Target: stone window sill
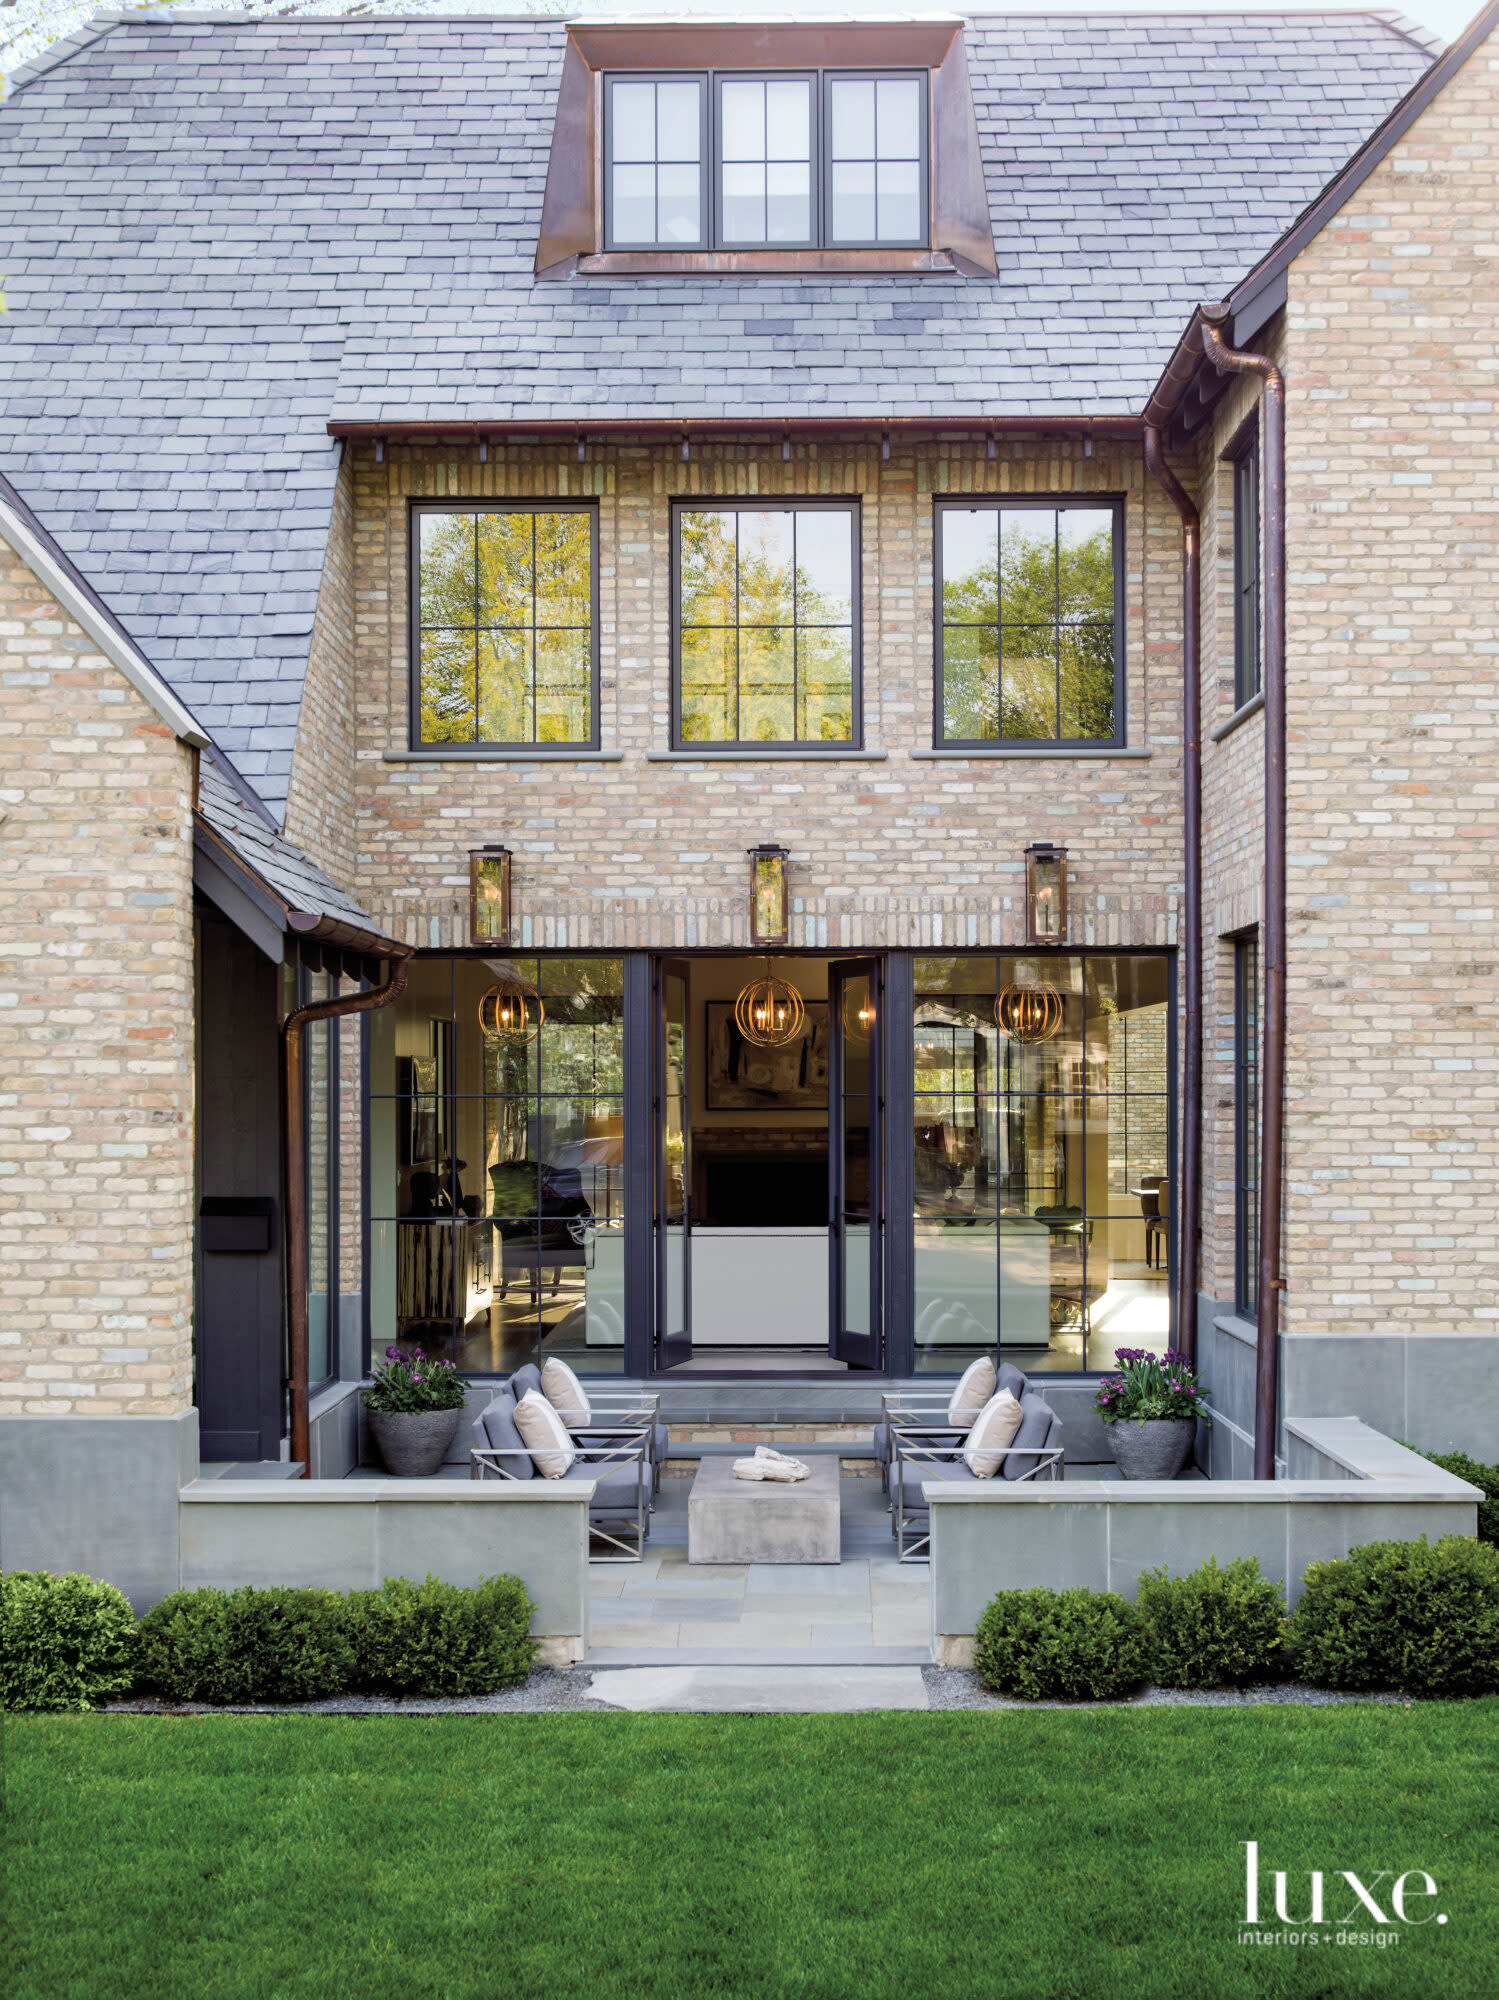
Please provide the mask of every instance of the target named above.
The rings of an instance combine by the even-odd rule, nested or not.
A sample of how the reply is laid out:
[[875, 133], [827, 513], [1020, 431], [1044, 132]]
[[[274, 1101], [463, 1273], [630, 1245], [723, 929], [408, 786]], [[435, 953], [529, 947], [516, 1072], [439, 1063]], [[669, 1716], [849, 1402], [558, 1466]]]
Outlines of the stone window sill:
[[852, 761], [886, 761], [888, 754], [884, 749], [837, 749], [824, 751], [789, 747], [764, 750], [732, 747], [719, 750], [708, 748], [647, 752], [646, 762], [703, 764], [744, 762], [760, 763], [808, 762], [825, 764]]
[[465, 750], [434, 747], [420, 750], [388, 750], [382, 753], [382, 761], [388, 764], [417, 764], [436, 763], [455, 764], [522, 763], [540, 765], [566, 763], [623, 761], [623, 751], [603, 749], [548, 750], [492, 748]]
[[1020, 760], [1055, 760], [1142, 759], [1151, 757], [1153, 753], [1149, 747], [1106, 745], [1095, 747], [1085, 745], [1061, 746], [930, 747], [916, 748], [909, 753], [914, 759], [947, 761]]
[[1265, 698], [1262, 690], [1252, 696], [1224, 721], [1212, 730], [1210, 740], [1215, 744], [1222, 741], [1253, 716], [1264, 708]]

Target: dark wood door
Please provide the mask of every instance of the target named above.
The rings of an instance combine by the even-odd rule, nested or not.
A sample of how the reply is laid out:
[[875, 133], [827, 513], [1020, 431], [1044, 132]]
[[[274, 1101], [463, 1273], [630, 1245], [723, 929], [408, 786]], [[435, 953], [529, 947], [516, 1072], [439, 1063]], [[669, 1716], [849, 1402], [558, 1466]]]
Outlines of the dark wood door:
[[203, 1460], [261, 1461], [278, 1458], [282, 1431], [284, 1317], [280, 1160], [281, 1097], [277, 1021], [277, 967], [231, 924], [204, 911], [198, 922], [197, 1176], [198, 1180], [194, 1392], [200, 1415], [200, 1450]]

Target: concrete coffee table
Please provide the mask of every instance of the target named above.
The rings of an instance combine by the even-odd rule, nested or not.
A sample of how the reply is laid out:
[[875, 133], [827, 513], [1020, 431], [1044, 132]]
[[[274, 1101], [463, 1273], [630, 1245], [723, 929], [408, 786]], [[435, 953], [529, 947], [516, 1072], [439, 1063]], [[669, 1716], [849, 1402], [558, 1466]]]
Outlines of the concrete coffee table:
[[729, 1456], [704, 1458], [693, 1482], [688, 1501], [688, 1562], [698, 1564], [839, 1564], [841, 1525], [839, 1490], [839, 1458], [833, 1453], [809, 1458], [809, 1478], [792, 1483], [735, 1479]]

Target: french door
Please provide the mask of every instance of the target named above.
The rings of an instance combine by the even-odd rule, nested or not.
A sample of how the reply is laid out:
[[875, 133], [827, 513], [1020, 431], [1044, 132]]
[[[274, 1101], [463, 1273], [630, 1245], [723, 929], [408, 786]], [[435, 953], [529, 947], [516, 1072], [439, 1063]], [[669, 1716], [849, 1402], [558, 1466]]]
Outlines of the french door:
[[882, 1360], [883, 1264], [883, 1062], [884, 996], [880, 959], [865, 958], [834, 962], [829, 969], [829, 1196], [830, 1354], [852, 1366], [878, 1368]]
[[679, 1364], [691, 1357], [691, 1160], [688, 969], [681, 960], [663, 959], [656, 961], [653, 1077], [655, 1220], [655, 1367], [662, 1370]]

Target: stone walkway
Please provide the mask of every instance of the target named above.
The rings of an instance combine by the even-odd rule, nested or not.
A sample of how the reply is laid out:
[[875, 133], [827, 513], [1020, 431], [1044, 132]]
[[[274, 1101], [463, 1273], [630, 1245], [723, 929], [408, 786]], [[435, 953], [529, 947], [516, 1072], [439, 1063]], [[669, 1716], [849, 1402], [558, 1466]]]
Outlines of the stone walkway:
[[590, 1565], [590, 1668], [785, 1666], [915, 1668], [930, 1662], [930, 1598], [927, 1565], [898, 1563], [879, 1481], [869, 1477], [841, 1479], [842, 1559], [839, 1565], [692, 1566], [686, 1561], [688, 1478], [667, 1479], [658, 1502], [643, 1564]]

